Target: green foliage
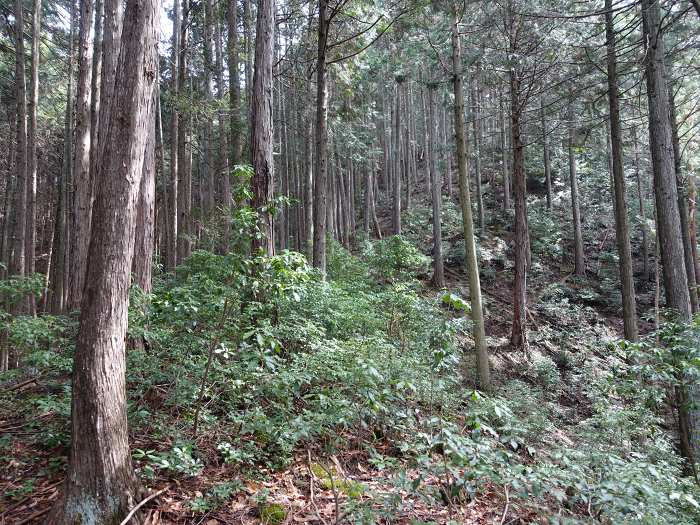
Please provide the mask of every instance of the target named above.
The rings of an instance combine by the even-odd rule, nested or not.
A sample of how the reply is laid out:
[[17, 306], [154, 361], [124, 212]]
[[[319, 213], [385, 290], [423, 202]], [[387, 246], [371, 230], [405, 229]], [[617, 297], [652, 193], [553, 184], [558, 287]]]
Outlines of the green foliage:
[[398, 280], [409, 280], [427, 273], [430, 262], [428, 258], [419, 251], [416, 247], [401, 236], [393, 236], [385, 239], [366, 244], [363, 255], [372, 271], [380, 278], [391, 281]]

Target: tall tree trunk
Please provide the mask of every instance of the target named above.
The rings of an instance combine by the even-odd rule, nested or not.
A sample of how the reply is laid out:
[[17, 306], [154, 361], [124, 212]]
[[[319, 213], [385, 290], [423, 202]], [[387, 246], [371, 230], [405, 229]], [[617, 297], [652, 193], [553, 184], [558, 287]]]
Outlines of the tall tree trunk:
[[652, 280], [652, 273], [649, 254], [648, 228], [645, 209], [644, 193], [639, 156], [639, 146], [637, 138], [637, 133], [636, 126], [633, 125], [631, 129], [634, 153], [635, 178], [636, 182], [640, 221], [641, 223], [642, 245], [643, 273], [643, 277], [646, 282]]
[[605, 18], [607, 45], [607, 61], [608, 95], [610, 111], [610, 135], [612, 166], [614, 185], [616, 236], [620, 269], [620, 275], [623, 306], [623, 318], [625, 339], [637, 342], [638, 336], [633, 268], [629, 233], [624, 172], [618, 86], [615, 35], [612, 6], [612, 0], [605, 0]]
[[318, 31], [318, 43], [316, 61], [316, 89], [315, 172], [313, 210], [313, 266], [321, 270], [325, 275], [326, 267], [326, 243], [328, 170], [328, 141], [327, 118], [328, 109], [327, 78], [327, 65], [326, 60], [328, 33], [328, 0], [319, 0]]
[[548, 134], [545, 117], [544, 100], [541, 99], [540, 113], [543, 136], [543, 146], [544, 168], [546, 187], [546, 197], [547, 209], [551, 211], [552, 205], [552, 187], [551, 166], [551, 162], [549, 148]]
[[25, 253], [25, 242], [27, 215], [27, 109], [25, 67], [23, 0], [16, 0], [15, 7], [15, 72], [17, 119], [17, 131], [15, 202], [13, 209], [14, 220], [13, 229], [12, 255], [10, 260], [9, 271], [10, 275], [25, 275], [26, 258]]
[[[667, 308], [675, 312], [680, 321], [689, 321], [691, 317], [691, 306], [685, 262], [675, 172], [671, 122], [665, 61], [665, 50], [661, 28], [661, 19], [659, 3], [648, 0], [642, 0], [643, 27], [646, 45], [646, 78], [649, 115], [649, 129], [657, 218], [657, 228]], [[694, 471], [694, 444], [698, 438], [697, 417], [691, 414], [688, 404], [684, 402], [688, 394], [683, 387], [678, 387], [676, 400], [681, 438], [681, 453]], [[694, 392], [691, 401], [695, 402], [698, 395]]]
[[504, 97], [502, 92], [499, 100], [500, 110], [499, 121], [500, 119], [501, 163], [504, 196], [503, 203], [503, 207], [507, 212], [511, 207], [511, 184], [510, 173], [508, 165], [508, 159], [506, 125], [506, 112], [503, 101]]
[[132, 264], [132, 273], [133, 283], [139, 287], [146, 293], [152, 293], [152, 263], [154, 251], [155, 217], [155, 184], [156, 162], [155, 150], [156, 134], [156, 117], [158, 89], [156, 84], [153, 94], [152, 110], [148, 120], [145, 124], [146, 130], [145, 148], [143, 160], [142, 172], [137, 203], [134, 249]]
[[476, 193], [477, 201], [478, 227], [483, 230], [485, 222], [485, 216], [482, 191], [481, 152], [482, 131], [481, 114], [481, 95], [480, 72], [480, 66], [477, 62], [472, 89], [472, 112], [474, 147]]
[[[128, 296], [136, 220], [136, 209], [148, 128], [152, 120], [153, 94], [156, 72], [156, 41], [159, 7], [157, 0], [129, 0], [126, 9], [125, 31], [112, 104], [113, 118], [105, 135], [106, 143], [96, 176], [98, 187], [93, 217], [93, 236], [88, 255], [88, 272], [74, 361], [71, 450], [63, 496], [51, 521], [59, 525], [73, 525], [77, 523], [118, 523], [139, 498], [138, 483], [132, 467], [128, 438], [125, 378], [125, 337], [127, 328]], [[118, 54], [116, 47], [107, 54]]]
[[674, 162], [668, 93], [664, 60], [665, 50], [662, 35], [660, 31], [660, 10], [658, 3], [647, 0], [642, 0], [643, 12], [645, 21], [644, 28], [648, 43], [646, 59], [646, 71], [649, 119], [650, 144], [657, 210], [663, 275], [667, 306], [675, 311], [684, 319], [690, 319], [690, 299], [684, 257]]
[[252, 101], [251, 157], [254, 173], [252, 184], [253, 193], [252, 208], [257, 211], [259, 230], [252, 240], [252, 250], [254, 254], [261, 250], [269, 256], [274, 255], [274, 233], [272, 213], [268, 210], [274, 197], [273, 158], [272, 96], [273, 84], [273, 55], [275, 20], [275, 0], [259, 0], [257, 13], [255, 59]]
[[456, 140], [459, 177], [460, 204], [462, 211], [467, 272], [468, 274], [472, 324], [472, 334], [474, 339], [478, 378], [480, 388], [487, 392], [491, 389], [490, 370], [485, 335], [479, 272], [477, 259], [468, 176], [468, 170], [465, 137], [461, 44], [459, 34], [457, 6], [453, 4], [452, 46], [454, 103], [454, 124]]
[[514, 313], [510, 341], [513, 348], [528, 352], [527, 329], [527, 277], [529, 245], [526, 200], [527, 192], [524, 165], [524, 146], [521, 134], [522, 119], [521, 110], [521, 82], [518, 71], [511, 69], [510, 74], [511, 118], [511, 144], [513, 157], [512, 172], [514, 185], [515, 229], [514, 239], [515, 271], [513, 287], [513, 301]]
[[67, 70], [68, 78], [67, 85], [63, 143], [63, 161], [59, 180], [58, 199], [54, 224], [54, 278], [50, 280], [53, 284], [51, 309], [53, 313], [60, 313], [64, 312], [68, 282], [66, 278], [69, 248], [70, 244], [68, 212], [70, 177], [72, 170], [72, 153], [73, 91], [73, 45], [75, 29], [75, 3], [71, 0], [70, 20], [71, 18]]
[[674, 157], [674, 167], [676, 179], [678, 198], [678, 205], [684, 253], [684, 257], [692, 312], [697, 314], [698, 310], [698, 293], [693, 261], [688, 220], [688, 199], [682, 171], [682, 163], [679, 140], [677, 122], [677, 118], [673, 90], [669, 88], [670, 119], [672, 134], [672, 141]]
[[180, 0], [173, 0], [173, 27], [171, 43], [171, 95], [175, 101], [171, 111], [170, 134], [170, 179], [168, 195], [169, 199], [168, 236], [168, 245], [166, 249], [166, 268], [171, 271], [177, 266], [178, 260], [179, 213], [178, 206], [180, 198], [178, 189], [179, 177], [179, 125], [180, 117], [178, 109], [180, 92], [179, 77], [180, 45], [180, 23], [181, 19], [180, 12]]
[[[224, 112], [225, 102], [224, 71], [221, 25], [216, 17], [214, 34], [215, 48], [216, 78], [217, 97], [219, 101], [218, 124], [218, 144], [219, 148], [217, 159], [217, 179], [221, 181], [221, 203], [225, 210], [229, 210], [232, 204], [232, 195], [230, 175], [228, 133], [228, 125], [225, 110]], [[222, 253], [226, 253], [229, 249], [230, 233], [230, 224], [228, 220], [224, 220], [222, 231], [222, 237], [219, 248]], [[227, 211], [225, 217], [229, 216]]]
[[[191, 221], [192, 191], [192, 166], [190, 136], [192, 130], [189, 124], [190, 117], [189, 112], [178, 112], [177, 174], [178, 172], [177, 203], [178, 218], [177, 223], [177, 263], [181, 262], [190, 255], [193, 235], [194, 233]], [[178, 67], [178, 82], [180, 97], [184, 91], [192, 97], [192, 80], [188, 78], [188, 66], [187, 62], [189, 45], [190, 9], [190, 0], [182, 0], [181, 9], [179, 54]]]
[[576, 276], [583, 277], [586, 273], [582, 232], [578, 188], [577, 163], [575, 155], [575, 131], [576, 127], [573, 106], [573, 96], [570, 95], [568, 122], [568, 149], [571, 199], [572, 217], [574, 236], [574, 249], [575, 271]]
[[239, 47], [238, 24], [238, 15], [237, 0], [232, 0], [228, 4], [226, 13], [228, 29], [227, 43], [228, 59], [229, 81], [230, 130], [231, 154], [230, 162], [231, 166], [235, 166], [241, 162], [241, 139], [242, 127], [240, 111], [240, 99], [241, 95], [239, 73]]
[[72, 276], [68, 304], [69, 309], [79, 309], [85, 281], [87, 254], [90, 241], [90, 229], [92, 210], [92, 185], [90, 181], [90, 145], [92, 64], [93, 48], [93, 28], [94, 4], [93, 0], [80, 0], [80, 16], [78, 62], [78, 76], [76, 102], [75, 143], [73, 167], [73, 186], [74, 190], [71, 263], [72, 269]]
[[[39, 97], [39, 75], [40, 53], [41, 19], [41, 0], [33, 0], [32, 21], [31, 77], [30, 84], [29, 117], [28, 140], [29, 144], [28, 149], [27, 213], [25, 248], [26, 258], [26, 274], [31, 275], [35, 272], [36, 216], [37, 174], [38, 170], [37, 147], [37, 112]], [[37, 313], [34, 295], [29, 296], [29, 314]]]
[[401, 110], [402, 87], [403, 77], [396, 77], [396, 100], [393, 135], [394, 139], [394, 174], [392, 204], [392, 221], [393, 231], [395, 235], [401, 235], [401, 182], [402, 174], [401, 163], [402, 159], [401, 144]]
[[434, 271], [433, 282], [436, 287], [441, 288], [445, 286], [443, 259], [442, 252], [441, 209], [442, 188], [439, 179], [436, 166], [436, 130], [435, 107], [435, 93], [437, 86], [433, 84], [428, 86], [428, 109], [426, 126], [428, 137], [428, 157], [427, 162], [429, 173], [431, 190], [432, 210], [433, 242], [433, 265]]

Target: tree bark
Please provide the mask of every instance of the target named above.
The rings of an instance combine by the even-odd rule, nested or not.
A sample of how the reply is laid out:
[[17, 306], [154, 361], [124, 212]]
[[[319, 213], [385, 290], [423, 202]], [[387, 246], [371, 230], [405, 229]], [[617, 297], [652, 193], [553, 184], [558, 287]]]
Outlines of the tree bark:
[[623, 158], [618, 86], [615, 35], [612, 7], [612, 0], [605, 0], [605, 20], [607, 43], [607, 61], [608, 95], [610, 114], [610, 135], [612, 166], [614, 184], [616, 234], [623, 306], [623, 321], [625, 338], [630, 341], [638, 341], [638, 335], [635, 290], [627, 211]]
[[512, 172], [514, 185], [515, 229], [514, 239], [515, 271], [513, 287], [513, 305], [514, 309], [510, 343], [514, 349], [528, 352], [527, 329], [527, 277], [529, 245], [526, 200], [527, 191], [524, 164], [524, 146], [521, 134], [521, 82], [517, 71], [511, 68], [510, 75], [511, 107], [511, 144], [513, 157]]
[[[646, 78], [649, 115], [648, 119], [657, 217], [657, 232], [660, 251], [667, 308], [675, 313], [681, 322], [688, 322], [691, 318], [691, 306], [685, 261], [675, 173], [671, 118], [665, 63], [665, 49], [661, 27], [661, 19], [659, 3], [648, 0], [642, 0], [643, 28], [646, 45]], [[694, 445], [698, 436], [697, 416], [692, 414], [683, 399], [688, 395], [683, 386], [677, 389], [677, 407], [681, 437], [681, 453], [694, 471]], [[697, 398], [697, 391], [689, 398], [694, 403]]]
[[27, 110], [25, 65], [23, 0], [16, 0], [15, 7], [15, 72], [17, 119], [16, 135], [17, 139], [16, 153], [15, 202], [13, 208], [14, 217], [12, 251], [9, 268], [9, 275], [25, 276], [25, 242], [27, 215], [27, 169], [28, 165], [27, 152]]
[[80, 11], [78, 65], [75, 123], [75, 142], [73, 168], [73, 186], [74, 190], [71, 263], [72, 273], [68, 303], [68, 308], [72, 310], [80, 307], [85, 280], [88, 247], [90, 242], [90, 234], [92, 210], [92, 195], [90, 177], [91, 99], [93, 43], [93, 30], [94, 0], [80, 0]]
[[481, 389], [488, 392], [491, 388], [490, 369], [485, 334], [479, 273], [476, 250], [469, 185], [465, 135], [464, 114], [464, 97], [463, 93], [461, 43], [459, 34], [457, 6], [453, 3], [452, 45], [454, 104], [454, 123], [457, 151], [459, 178], [460, 204], [462, 212], [467, 272], [469, 279], [469, 288], [471, 308], [472, 330], [475, 346], [478, 380]]
[[483, 233], [485, 221], [485, 216], [482, 191], [481, 150], [482, 134], [481, 111], [480, 65], [477, 62], [472, 89], [472, 116], [474, 147], [475, 171], [475, 182], [477, 202], [478, 226]]
[[432, 207], [433, 245], [433, 267], [434, 271], [433, 282], [436, 287], [441, 288], [445, 287], [444, 269], [442, 251], [441, 214], [441, 209], [442, 187], [439, 181], [436, 165], [436, 130], [435, 107], [435, 93], [437, 85], [428, 85], [428, 111], [427, 115], [428, 153], [427, 163], [430, 180]]
[[178, 189], [179, 177], [179, 123], [180, 117], [178, 109], [180, 92], [179, 77], [180, 45], [180, 23], [181, 19], [180, 12], [180, 0], [173, 0], [173, 26], [171, 44], [171, 95], [174, 101], [171, 111], [170, 132], [170, 179], [168, 195], [169, 201], [169, 216], [167, 221], [169, 233], [166, 249], [166, 268], [172, 272], [178, 264], [179, 213], [178, 206], [180, 198]]
[[575, 125], [573, 105], [573, 95], [570, 95], [568, 122], [568, 148], [571, 200], [572, 218], [574, 237], [574, 248], [575, 276], [584, 277], [586, 272], [584, 255], [584, 251], [580, 212], [578, 186], [577, 165], [575, 154]]
[[326, 245], [328, 169], [328, 141], [327, 118], [328, 109], [327, 92], [327, 65], [326, 61], [328, 30], [328, 0], [319, 0], [318, 31], [318, 44], [316, 62], [316, 91], [315, 172], [313, 210], [313, 266], [317, 268], [325, 275], [326, 269]]
[[127, 328], [128, 294], [133, 253], [137, 202], [148, 128], [152, 124], [153, 90], [156, 74], [156, 40], [159, 9], [158, 0], [129, 0], [126, 9], [126, 21], [112, 104], [113, 118], [109, 118], [109, 128], [105, 133], [106, 141], [96, 177], [98, 183], [93, 218], [93, 237], [88, 254], [88, 272], [74, 360], [71, 451], [63, 494], [52, 521], [60, 525], [73, 525], [77, 523], [118, 523], [138, 499], [138, 482], [133, 471], [128, 441], [125, 377], [125, 337]]
[[273, 218], [270, 209], [273, 200], [274, 182], [272, 109], [273, 71], [273, 53], [275, 22], [275, 0], [259, 0], [257, 13], [255, 59], [252, 101], [251, 157], [254, 173], [252, 185], [253, 193], [252, 206], [258, 215], [259, 231], [253, 236], [252, 247], [253, 254], [261, 251], [270, 256], [274, 255], [274, 237]]
[[541, 121], [543, 136], [543, 149], [544, 171], [546, 187], [546, 201], [548, 210], [552, 210], [552, 186], [551, 167], [551, 163], [549, 147], [548, 134], [545, 117], [544, 100], [541, 98], [540, 105], [541, 103], [540, 110]]
[[[37, 153], [37, 112], [39, 97], [39, 75], [40, 53], [41, 19], [41, 0], [33, 0], [32, 21], [31, 77], [29, 106], [28, 151], [27, 214], [25, 247], [26, 259], [26, 275], [32, 275], [35, 271], [36, 221], [36, 206], [38, 164]], [[29, 313], [32, 315], [36, 314], [36, 307], [34, 295], [30, 295], [28, 299]]]
[[[177, 196], [177, 262], [180, 263], [190, 255], [192, 242], [193, 230], [191, 222], [192, 192], [192, 165], [190, 137], [191, 132], [189, 112], [178, 111], [177, 170], [178, 177]], [[189, 0], [182, 0], [181, 8], [178, 71], [179, 100], [182, 104], [182, 93], [185, 92], [192, 96], [191, 79], [188, 78], [188, 65], [187, 61], [189, 48], [190, 6]]]
[[688, 220], [688, 199], [682, 171], [681, 155], [679, 142], [676, 111], [674, 98], [672, 89], [669, 90], [670, 117], [672, 136], [672, 141], [674, 157], [674, 166], [678, 197], [678, 205], [684, 253], [685, 266], [687, 276], [692, 313], [698, 313], [698, 294], [694, 268]]

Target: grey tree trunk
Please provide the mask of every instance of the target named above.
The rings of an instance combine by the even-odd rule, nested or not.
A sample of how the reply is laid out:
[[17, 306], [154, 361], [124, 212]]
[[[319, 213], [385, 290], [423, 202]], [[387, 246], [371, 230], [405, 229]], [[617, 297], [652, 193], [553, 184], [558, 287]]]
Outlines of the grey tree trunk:
[[433, 245], [433, 267], [434, 271], [433, 282], [436, 287], [441, 288], [445, 287], [444, 269], [442, 251], [441, 210], [442, 187], [440, 183], [436, 165], [436, 138], [435, 97], [436, 85], [432, 84], [428, 86], [428, 112], [427, 117], [428, 155], [427, 162], [430, 180], [432, 207]]
[[[153, 88], [156, 76], [156, 41], [159, 7], [157, 0], [128, 0], [125, 29], [111, 110], [115, 118], [110, 118], [103, 153], [96, 176], [98, 183], [93, 218], [93, 237], [88, 254], [88, 272], [74, 360], [71, 451], [63, 493], [51, 522], [60, 525], [73, 525], [77, 523], [118, 523], [139, 499], [139, 485], [132, 467], [128, 436], [125, 378], [125, 337], [127, 328], [128, 294], [133, 253], [137, 203], [147, 137], [153, 110]], [[116, 47], [108, 54], [118, 54]]]
[[13, 207], [14, 220], [13, 225], [12, 253], [10, 258], [9, 275], [24, 275], [26, 262], [25, 251], [25, 242], [27, 215], [27, 169], [28, 165], [27, 152], [27, 110], [24, 39], [24, 27], [23, 4], [22, 0], [16, 0], [15, 7], [15, 72], [17, 120], [16, 134], [17, 140], [15, 166], [15, 201]]
[[571, 200], [572, 218], [574, 237], [574, 250], [575, 272], [576, 276], [583, 277], [586, 273], [580, 211], [578, 187], [577, 164], [575, 153], [575, 130], [576, 126], [574, 121], [573, 96], [570, 96], [568, 121], [568, 148]]
[[180, 93], [179, 76], [180, 44], [180, 0], [173, 0], [173, 27], [171, 43], [171, 95], [176, 102], [171, 109], [170, 134], [170, 177], [168, 193], [169, 203], [169, 216], [167, 221], [168, 229], [168, 244], [165, 251], [166, 268], [172, 272], [178, 263], [178, 253], [179, 217], [178, 206], [180, 197], [178, 189], [179, 177], [179, 117], [178, 106]]
[[318, 42], [316, 62], [316, 118], [315, 141], [315, 170], [313, 212], [313, 265], [325, 274], [326, 268], [326, 245], [328, 169], [328, 141], [327, 118], [328, 107], [327, 94], [327, 65], [326, 60], [328, 33], [328, 23], [327, 18], [328, 0], [319, 0], [318, 31]]
[[[191, 252], [193, 229], [191, 221], [192, 193], [192, 177], [191, 136], [190, 115], [184, 112], [178, 112], [177, 172], [178, 176], [177, 196], [178, 200], [177, 205], [178, 218], [177, 223], [177, 262], [179, 263], [188, 257]], [[180, 99], [185, 91], [192, 97], [191, 79], [188, 79], [188, 65], [187, 61], [189, 48], [190, 6], [189, 0], [182, 0], [181, 9], [178, 72], [178, 80]]]
[[90, 177], [91, 99], [92, 73], [94, 0], [80, 0], [80, 11], [78, 63], [78, 74], [75, 119], [75, 143], [73, 167], [73, 186], [74, 190], [71, 263], [72, 273], [68, 303], [68, 309], [76, 309], [80, 306], [85, 280], [88, 247], [90, 242], [90, 234], [93, 198]]
[[511, 144], [513, 160], [512, 171], [514, 186], [515, 229], [514, 241], [515, 269], [513, 288], [513, 321], [510, 340], [511, 346], [516, 349], [528, 353], [527, 328], [527, 277], [529, 245], [526, 200], [527, 191], [524, 164], [524, 146], [521, 134], [522, 119], [520, 99], [521, 95], [521, 83], [518, 72], [512, 69], [510, 73], [511, 109]]
[[230, 165], [235, 166], [241, 162], [241, 133], [243, 132], [240, 114], [240, 101], [241, 95], [239, 73], [239, 50], [238, 19], [237, 0], [233, 0], [228, 3], [226, 14], [228, 29], [227, 45], [229, 80], [230, 134], [231, 152]]
[[[657, 233], [663, 272], [663, 277], [667, 308], [675, 313], [680, 321], [688, 322], [691, 318], [691, 306], [685, 262], [680, 215], [678, 207], [678, 191], [676, 183], [668, 91], [665, 63], [665, 48], [661, 31], [661, 19], [659, 3], [648, 0], [642, 0], [643, 28], [646, 43], [646, 78], [649, 115], [649, 129], [657, 220]], [[681, 447], [681, 452], [693, 470], [695, 466], [694, 455], [699, 432], [697, 414], [691, 414], [687, 401], [689, 396], [685, 388], [679, 386], [676, 390], [676, 399]], [[693, 402], [699, 396], [694, 391]]]
[[614, 183], [616, 237], [620, 269], [621, 290], [622, 292], [624, 332], [626, 340], [637, 341], [638, 337], [635, 290], [627, 211], [623, 158], [618, 86], [615, 35], [612, 7], [612, 0], [605, 0], [605, 19], [607, 43], [607, 60], [608, 94], [610, 113], [610, 137], [613, 179]]
[[[33, 0], [32, 19], [31, 79], [30, 84], [28, 143], [28, 151], [27, 214], [25, 248], [26, 258], [26, 275], [32, 275], [35, 271], [36, 223], [36, 204], [38, 167], [37, 150], [37, 112], [39, 97], [39, 75], [40, 53], [41, 19], [41, 0]], [[28, 299], [29, 313], [33, 315], [36, 311], [35, 297], [31, 294]]]
[[462, 212], [465, 248], [471, 307], [472, 333], [474, 340], [479, 385], [482, 390], [487, 391], [491, 390], [490, 368], [486, 343], [482, 305], [479, 271], [478, 266], [475, 241], [469, 185], [464, 122], [464, 101], [462, 75], [462, 66], [461, 45], [459, 33], [457, 6], [453, 3], [452, 47], [453, 85], [455, 101], [454, 106], [454, 121], [459, 177], [460, 204]]
[[542, 98], [540, 102], [541, 103], [540, 110], [541, 122], [543, 134], [543, 151], [544, 169], [546, 188], [546, 197], [547, 209], [551, 211], [552, 205], [552, 188], [551, 165], [549, 146], [548, 134], [545, 117], [544, 101]]
[[481, 159], [482, 126], [481, 119], [481, 95], [480, 72], [480, 66], [477, 62], [472, 89], [472, 112], [475, 168], [475, 183], [477, 203], [478, 227], [483, 230], [485, 222], [485, 214], [483, 201], [482, 182]]
[[396, 105], [395, 109], [393, 134], [394, 142], [394, 176], [392, 198], [392, 220], [393, 232], [396, 236], [401, 234], [401, 183], [402, 171], [401, 167], [402, 163], [401, 142], [401, 109], [402, 87], [403, 77], [396, 77]]
[[272, 124], [273, 82], [273, 54], [275, 22], [275, 0], [259, 0], [257, 14], [255, 56], [251, 120], [252, 124], [251, 135], [251, 156], [254, 173], [252, 184], [253, 195], [252, 206], [258, 215], [259, 232], [253, 237], [252, 250], [254, 254], [260, 251], [270, 256], [274, 255], [274, 236], [273, 219], [269, 208], [274, 197], [273, 130]]
[[688, 219], [688, 199], [686, 187], [682, 171], [681, 155], [679, 141], [675, 103], [672, 89], [669, 90], [670, 117], [672, 133], [672, 141], [674, 157], [674, 165], [678, 196], [678, 204], [684, 253], [684, 257], [692, 312], [697, 314], [698, 310], [698, 294], [693, 261]]

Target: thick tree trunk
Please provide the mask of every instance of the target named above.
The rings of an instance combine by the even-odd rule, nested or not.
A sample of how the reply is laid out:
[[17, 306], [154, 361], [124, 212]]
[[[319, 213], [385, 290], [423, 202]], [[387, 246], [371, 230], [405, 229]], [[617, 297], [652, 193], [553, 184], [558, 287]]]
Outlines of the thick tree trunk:
[[660, 31], [660, 9], [657, 3], [646, 0], [642, 0], [645, 22], [644, 26], [649, 44], [646, 57], [646, 73], [649, 110], [649, 127], [656, 200], [662, 264], [667, 306], [677, 312], [682, 319], [690, 319], [690, 299], [685, 264], [674, 162], [668, 93], [664, 60], [665, 50], [662, 35]]
[[253, 86], [251, 120], [252, 124], [251, 135], [251, 156], [254, 173], [252, 185], [253, 192], [252, 207], [257, 211], [259, 230], [253, 238], [252, 245], [253, 254], [261, 251], [270, 256], [274, 255], [274, 233], [272, 213], [268, 210], [274, 197], [273, 158], [272, 96], [273, 84], [273, 53], [275, 22], [275, 0], [259, 0], [257, 13], [255, 59]]
[[479, 385], [482, 390], [487, 391], [491, 390], [490, 369], [485, 334], [479, 273], [474, 232], [469, 185], [465, 135], [461, 45], [459, 33], [457, 7], [453, 5], [452, 45], [454, 104], [454, 123], [457, 151], [459, 178], [460, 204], [462, 212], [467, 272], [469, 279], [469, 287], [471, 308], [472, 330], [474, 341]]
[[103, 153], [96, 176], [98, 187], [93, 217], [93, 236], [88, 255], [88, 271], [75, 354], [72, 403], [72, 431], [71, 450], [63, 496], [52, 521], [59, 525], [118, 523], [138, 499], [138, 483], [132, 467], [128, 441], [125, 377], [125, 338], [127, 326], [128, 294], [133, 253], [137, 203], [148, 129], [152, 122], [153, 96], [156, 73], [156, 41], [159, 7], [157, 0], [129, 0], [126, 9], [125, 31], [111, 110], [115, 118], [111, 118]]
[[91, 99], [93, 43], [93, 28], [94, 4], [93, 0], [80, 0], [79, 44], [78, 57], [78, 74], [75, 121], [75, 143], [73, 167], [73, 186], [74, 190], [71, 263], [72, 273], [68, 304], [69, 309], [76, 309], [80, 306], [85, 280], [87, 254], [90, 241], [90, 234], [93, 196], [90, 177]]
[[623, 158], [619, 100], [619, 92], [617, 74], [617, 63], [614, 25], [612, 7], [612, 0], [606, 0], [605, 7], [606, 11], [605, 17], [607, 44], [607, 60], [608, 94], [610, 113], [610, 135], [612, 166], [614, 184], [616, 236], [620, 270], [621, 289], [622, 293], [624, 333], [627, 340], [636, 341], [638, 337], [635, 290], [627, 211]]
[[694, 268], [688, 220], [688, 199], [682, 171], [682, 163], [678, 133], [675, 103], [672, 88], [669, 91], [670, 117], [672, 136], [672, 141], [674, 157], [674, 168], [675, 172], [678, 196], [678, 204], [684, 253], [684, 257], [692, 312], [697, 314], [698, 310], [698, 294]]
[[157, 102], [154, 97], [158, 95], [158, 90], [154, 89], [153, 109], [149, 120], [146, 124], [146, 138], [142, 172], [137, 203], [136, 225], [132, 271], [133, 283], [141, 288], [145, 292], [149, 294], [152, 290], [152, 264], [154, 249], [155, 227], [155, 183], [156, 161], [155, 153], [156, 131], [156, 118]]
[[[657, 218], [657, 233], [663, 272], [663, 277], [667, 308], [675, 313], [680, 321], [688, 322], [691, 317], [691, 306], [686, 269], [675, 172], [670, 108], [665, 63], [665, 50], [661, 28], [661, 19], [659, 3], [648, 0], [642, 0], [643, 25], [645, 40], [648, 44], [646, 51], [646, 77], [649, 114], [649, 129]], [[678, 388], [678, 404], [679, 428], [681, 435], [681, 453], [694, 471], [695, 444], [699, 433], [697, 418], [683, 401], [688, 394], [684, 388]], [[689, 399], [695, 403], [697, 396], [695, 392]]]

